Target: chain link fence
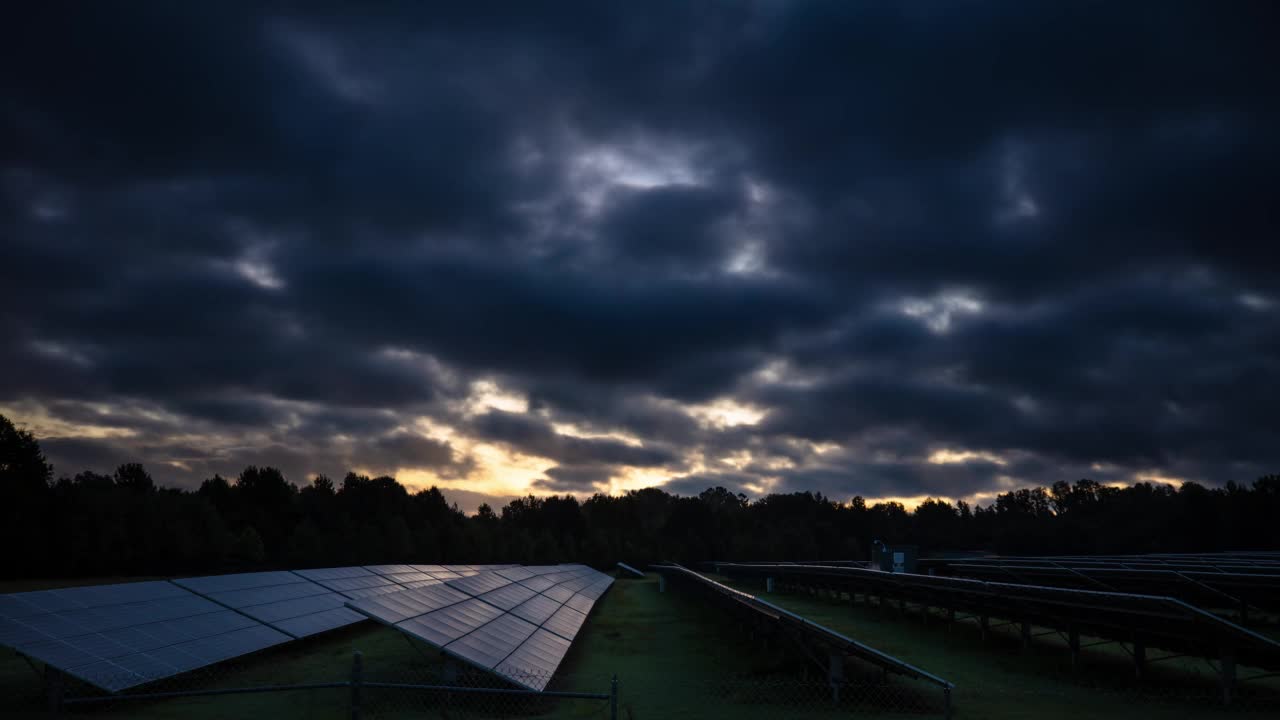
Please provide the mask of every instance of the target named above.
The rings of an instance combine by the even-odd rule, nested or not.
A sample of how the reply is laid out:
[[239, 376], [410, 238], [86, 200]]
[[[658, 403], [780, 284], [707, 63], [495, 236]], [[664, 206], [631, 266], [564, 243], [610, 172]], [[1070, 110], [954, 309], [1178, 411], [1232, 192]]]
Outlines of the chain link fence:
[[[683, 717], [730, 717], [741, 720], [802, 716], [809, 718], [945, 718], [950, 700], [956, 717], [1032, 717], [1039, 711], [1077, 707], [1084, 717], [1137, 717], [1258, 718], [1280, 716], [1280, 695], [1270, 688], [1242, 683], [1226, 707], [1207, 670], [1202, 684], [1190, 678], [1184, 686], [1065, 686], [1061, 693], [992, 687], [955, 689], [947, 699], [935, 687], [897, 677], [885, 679], [874, 673], [853, 676], [836, 684], [819, 674], [778, 673], [761, 676], [727, 676], [712, 666], [697, 674], [673, 675], [659, 669], [620, 678], [574, 669], [551, 678], [529, 677], [530, 685], [547, 681], [545, 693], [521, 691], [488, 673], [423, 652], [419, 662], [365, 655], [358, 665], [350, 653], [334, 653], [301, 667], [263, 657], [234, 660], [158, 681], [113, 696], [68, 676], [47, 675], [40, 663], [6, 662], [0, 677], [0, 717], [141, 718], [305, 718], [311, 720], [362, 718], [535, 718], [656, 720]], [[1082, 689], [1090, 700], [1087, 708], [1079, 707]], [[49, 694], [50, 688], [61, 694], [60, 704]]]
[[[25, 677], [15, 677], [14, 663], [4, 664], [0, 717], [68, 717], [117, 718], [149, 717], [214, 718], [305, 718], [309, 720], [369, 718], [617, 717], [617, 682], [613, 677], [591, 678], [590, 691], [574, 689], [588, 685], [583, 679], [529, 676], [518, 679], [535, 686], [546, 686], [546, 692], [518, 688], [484, 672], [451, 661], [417, 664], [401, 662], [371, 663], [360, 652], [352, 656], [328, 658], [302, 669], [271, 665], [271, 657], [226, 661], [110, 695], [82, 680], [33, 662], [27, 664]], [[273, 667], [286, 673], [273, 678]]]

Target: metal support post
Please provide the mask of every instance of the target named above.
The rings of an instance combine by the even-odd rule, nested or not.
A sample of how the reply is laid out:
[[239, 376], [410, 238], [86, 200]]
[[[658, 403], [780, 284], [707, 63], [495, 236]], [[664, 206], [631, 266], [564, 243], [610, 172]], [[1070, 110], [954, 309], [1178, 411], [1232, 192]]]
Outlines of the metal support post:
[[64, 708], [64, 704], [65, 676], [60, 670], [46, 664], [44, 674], [46, 694], [50, 714], [54, 716], [60, 716]]
[[361, 651], [354, 651], [353, 658], [350, 686], [350, 714], [352, 720], [360, 720], [361, 716], [362, 687], [363, 681], [363, 660]]
[[1072, 671], [1078, 671], [1080, 654], [1080, 635], [1078, 626], [1072, 622], [1068, 629], [1068, 641], [1070, 652]]
[[610, 720], [617, 720], [618, 702], [618, 682], [617, 675], [613, 674], [611, 682], [610, 699]]
[[1221, 657], [1220, 666], [1221, 683], [1223, 692], [1223, 699], [1224, 705], [1230, 705], [1236, 680], [1236, 669], [1234, 653], [1231, 649], [1224, 649]]

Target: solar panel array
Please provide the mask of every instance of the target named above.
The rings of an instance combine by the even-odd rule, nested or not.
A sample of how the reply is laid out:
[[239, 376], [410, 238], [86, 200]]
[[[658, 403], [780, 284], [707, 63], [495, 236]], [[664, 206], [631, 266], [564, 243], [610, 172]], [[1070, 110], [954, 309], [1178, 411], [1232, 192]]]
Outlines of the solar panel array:
[[490, 570], [512, 567], [508, 565], [479, 566], [465, 565], [378, 565], [237, 574], [178, 579], [173, 582], [217, 603], [245, 614], [295, 638], [305, 637], [362, 621], [365, 617], [345, 607], [346, 600], [370, 597], [474, 575]]
[[1101, 567], [1052, 562], [1037, 563], [1031, 560], [1019, 561], [986, 561], [949, 564], [944, 571], [959, 576], [997, 581], [1170, 596], [1202, 607], [1237, 609], [1243, 614], [1250, 607], [1272, 610], [1280, 609], [1280, 567], [1273, 574], [1116, 567]]
[[724, 564], [720, 566], [722, 572], [735, 577], [772, 577], [781, 582], [867, 593], [939, 607], [965, 610], [981, 616], [992, 616], [1061, 629], [1076, 628], [1097, 636], [1128, 642], [1139, 636], [1151, 645], [1183, 653], [1214, 657], [1229, 652], [1243, 664], [1270, 669], [1280, 669], [1280, 643], [1179, 600], [1168, 597], [1006, 583], [842, 567], [777, 564]]
[[0, 643], [105, 690], [115, 692], [289, 641], [291, 636], [166, 581], [154, 581], [27, 592], [0, 596]]
[[[809, 641], [842, 654], [852, 656], [880, 667], [887, 671], [925, 681], [948, 689], [954, 687], [949, 681], [893, 656], [757, 597], [706, 577], [685, 567], [672, 564], [654, 568], [674, 582], [685, 582], [717, 600], [733, 611], [750, 613], [756, 621], [784, 628]], [[811, 651], [805, 654], [816, 660], [820, 655]]]
[[247, 573], [59, 589], [0, 595], [0, 643], [109, 692], [116, 692], [279, 644], [362, 621], [366, 617], [345, 607], [346, 602], [516, 567], [511, 565], [387, 565]]
[[1252, 552], [1195, 554], [1056, 556], [985, 556], [923, 559], [918, 563], [922, 571], [996, 581], [1168, 596], [1211, 610], [1232, 614], [1247, 623], [1253, 610], [1280, 611], [1280, 553]]
[[364, 618], [344, 607], [347, 598], [330, 589], [291, 572], [281, 571], [178, 579], [173, 582], [217, 603], [268, 625], [294, 638], [304, 637], [358, 622]]
[[581, 565], [512, 567], [446, 580], [398, 592], [352, 600], [346, 606], [423, 641], [455, 657], [523, 687], [541, 692], [546, 687], [595, 603], [613, 582], [613, 578]]

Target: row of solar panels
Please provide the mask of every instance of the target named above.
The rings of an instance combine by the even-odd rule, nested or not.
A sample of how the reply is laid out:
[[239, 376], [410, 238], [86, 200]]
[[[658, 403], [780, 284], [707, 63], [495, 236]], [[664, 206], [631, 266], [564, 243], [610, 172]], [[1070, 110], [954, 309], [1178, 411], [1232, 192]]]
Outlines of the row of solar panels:
[[1153, 570], [1192, 572], [1272, 575], [1280, 574], [1280, 557], [1270, 558], [1260, 554], [1244, 556], [1188, 555], [1177, 556], [1157, 555], [1113, 556], [985, 556], [962, 558], [925, 558], [918, 561], [918, 567], [923, 571], [941, 568], [957, 563], [1006, 563], [1036, 565], [1057, 565], [1084, 568]]
[[1280, 563], [1280, 551], [1228, 551], [1224, 552], [1198, 553], [1163, 553], [1100, 555], [1072, 555], [1042, 556], [1053, 559], [1100, 560], [1133, 561], [1163, 563], [1241, 564], [1275, 565]]
[[525, 688], [540, 691], [547, 685], [595, 604], [613, 582], [613, 578], [581, 565], [547, 571], [541, 568], [513, 568], [346, 603], [351, 608], [426, 643], [451, 656]]
[[568, 581], [589, 570], [580, 566], [548, 566], [527, 569], [512, 565], [470, 566], [388, 565], [253, 573], [58, 589], [0, 595], [0, 643], [112, 693], [365, 619], [347, 604], [431, 586], [455, 585], [472, 588], [500, 571], [530, 578], [545, 576]]
[[948, 681], [889, 654], [867, 645], [750, 594], [713, 580], [683, 566], [673, 564], [652, 567], [674, 582], [684, 581], [701, 589], [735, 609], [752, 613], [755, 617], [780, 626], [788, 626], [832, 650], [861, 659], [887, 671], [926, 681], [945, 688], [954, 688], [953, 684]]
[[1244, 664], [1280, 670], [1280, 643], [1181, 601], [1167, 597], [981, 581], [968, 579], [826, 566], [721, 563], [720, 571], [733, 577], [772, 577], [778, 581], [868, 593], [925, 604], [955, 609], [1067, 630], [1073, 628], [1101, 637], [1128, 642], [1138, 637], [1151, 646], [1213, 658], [1227, 652]]
[[953, 575], [987, 580], [1144, 594], [1166, 595], [1206, 608], [1226, 608], [1243, 611], [1251, 607], [1267, 610], [1280, 610], [1280, 569], [1274, 574], [1185, 571], [1162, 569], [1075, 566], [1068, 564], [1020, 562], [974, 562], [949, 564], [944, 571]]

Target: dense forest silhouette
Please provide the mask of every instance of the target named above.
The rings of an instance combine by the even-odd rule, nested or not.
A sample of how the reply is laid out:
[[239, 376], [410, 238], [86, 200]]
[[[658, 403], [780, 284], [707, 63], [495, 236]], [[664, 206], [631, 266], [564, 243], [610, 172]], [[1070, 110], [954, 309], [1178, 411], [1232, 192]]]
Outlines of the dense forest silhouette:
[[234, 480], [215, 475], [194, 491], [157, 486], [142, 464], [122, 464], [111, 476], [88, 471], [56, 479], [35, 438], [0, 415], [0, 519], [5, 546], [3, 577], [166, 575], [382, 563], [583, 562], [603, 568], [621, 560], [642, 565], [652, 561], [866, 559], [872, 540], [918, 544], [923, 552], [982, 549], [1003, 553], [1104, 553], [1280, 548], [1280, 476], [1270, 474], [1246, 486], [1228, 482], [1223, 488], [1142, 484], [1117, 489], [1087, 479], [1003, 493], [986, 507], [930, 499], [910, 511], [894, 501], [868, 504], [860, 496], [843, 503], [814, 493], [775, 494], [752, 500], [718, 487], [684, 498], [653, 487], [616, 496], [598, 494], [582, 502], [571, 496], [528, 497], [466, 516], [436, 488], [412, 492], [392, 478], [349, 474], [338, 483], [320, 475], [298, 488], [274, 468], [249, 466]]

